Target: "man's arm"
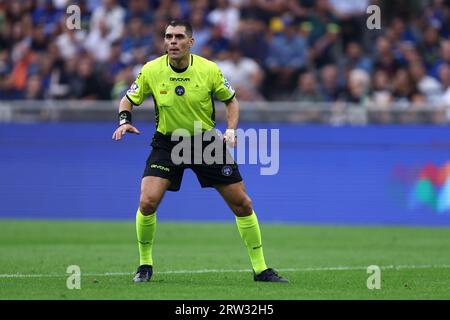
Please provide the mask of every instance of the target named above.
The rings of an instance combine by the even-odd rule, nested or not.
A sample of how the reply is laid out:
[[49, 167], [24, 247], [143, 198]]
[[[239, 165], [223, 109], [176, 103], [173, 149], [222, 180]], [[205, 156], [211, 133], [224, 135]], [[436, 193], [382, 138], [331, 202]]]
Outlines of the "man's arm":
[[131, 121], [131, 117], [132, 105], [129, 100], [125, 97], [123, 97], [120, 102], [119, 107], [119, 126], [115, 131], [113, 134], [112, 139], [117, 141], [121, 139], [123, 135], [125, 135], [127, 131], [128, 132], [138, 134], [140, 134], [139, 130], [132, 125]]
[[226, 102], [227, 111], [226, 114], [227, 125], [227, 129], [224, 136], [225, 141], [230, 147], [234, 147], [236, 145], [237, 139], [236, 141], [236, 136], [235, 129], [237, 128], [239, 117], [239, 105], [238, 101], [234, 96], [232, 99]]

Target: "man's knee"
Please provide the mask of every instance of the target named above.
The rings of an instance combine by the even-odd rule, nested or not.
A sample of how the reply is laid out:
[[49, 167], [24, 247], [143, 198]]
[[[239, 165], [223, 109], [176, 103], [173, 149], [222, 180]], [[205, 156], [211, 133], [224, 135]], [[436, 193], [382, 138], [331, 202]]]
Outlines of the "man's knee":
[[139, 205], [140, 210], [143, 215], [149, 215], [155, 212], [157, 208], [158, 204], [158, 202], [155, 198], [147, 196], [141, 196], [140, 200]]
[[234, 210], [235, 214], [239, 216], [248, 216], [252, 214], [253, 210], [252, 200], [247, 195], [241, 199], [240, 200], [234, 207], [235, 207]]

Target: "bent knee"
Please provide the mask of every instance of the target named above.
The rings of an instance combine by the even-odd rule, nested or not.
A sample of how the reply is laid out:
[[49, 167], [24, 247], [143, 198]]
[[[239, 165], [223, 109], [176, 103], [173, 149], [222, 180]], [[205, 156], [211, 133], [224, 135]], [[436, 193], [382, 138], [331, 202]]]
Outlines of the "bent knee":
[[249, 196], [245, 196], [235, 205], [234, 212], [237, 216], [247, 216], [251, 215], [253, 211], [253, 206], [252, 201]]
[[140, 199], [139, 206], [140, 210], [143, 215], [149, 215], [155, 212], [157, 208], [158, 204], [158, 202], [157, 200], [150, 197], [141, 197]]

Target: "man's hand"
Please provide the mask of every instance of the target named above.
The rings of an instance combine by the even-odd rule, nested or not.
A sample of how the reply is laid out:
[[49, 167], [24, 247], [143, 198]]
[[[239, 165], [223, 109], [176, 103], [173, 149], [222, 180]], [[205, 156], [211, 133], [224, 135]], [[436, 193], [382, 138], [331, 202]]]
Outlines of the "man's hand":
[[237, 141], [236, 136], [235, 130], [233, 129], [227, 129], [225, 132], [224, 136], [224, 140], [228, 147], [234, 147], [235, 146]]
[[127, 132], [136, 134], [140, 134], [140, 131], [129, 123], [128, 123], [118, 127], [115, 131], [112, 136], [112, 139], [117, 141], [121, 139], [123, 135], [125, 135]]

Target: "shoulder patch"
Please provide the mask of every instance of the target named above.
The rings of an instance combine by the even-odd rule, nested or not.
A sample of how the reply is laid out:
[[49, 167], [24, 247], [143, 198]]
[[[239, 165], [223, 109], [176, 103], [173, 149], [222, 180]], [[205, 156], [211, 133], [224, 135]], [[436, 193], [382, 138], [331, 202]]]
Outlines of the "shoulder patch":
[[135, 94], [139, 88], [138, 84], [135, 81], [130, 87], [127, 92], [129, 94]]
[[229, 92], [233, 94], [234, 92], [235, 94], [235, 92], [234, 88], [230, 85], [229, 81], [225, 78], [224, 79], [224, 84], [226, 88], [227, 88]]

